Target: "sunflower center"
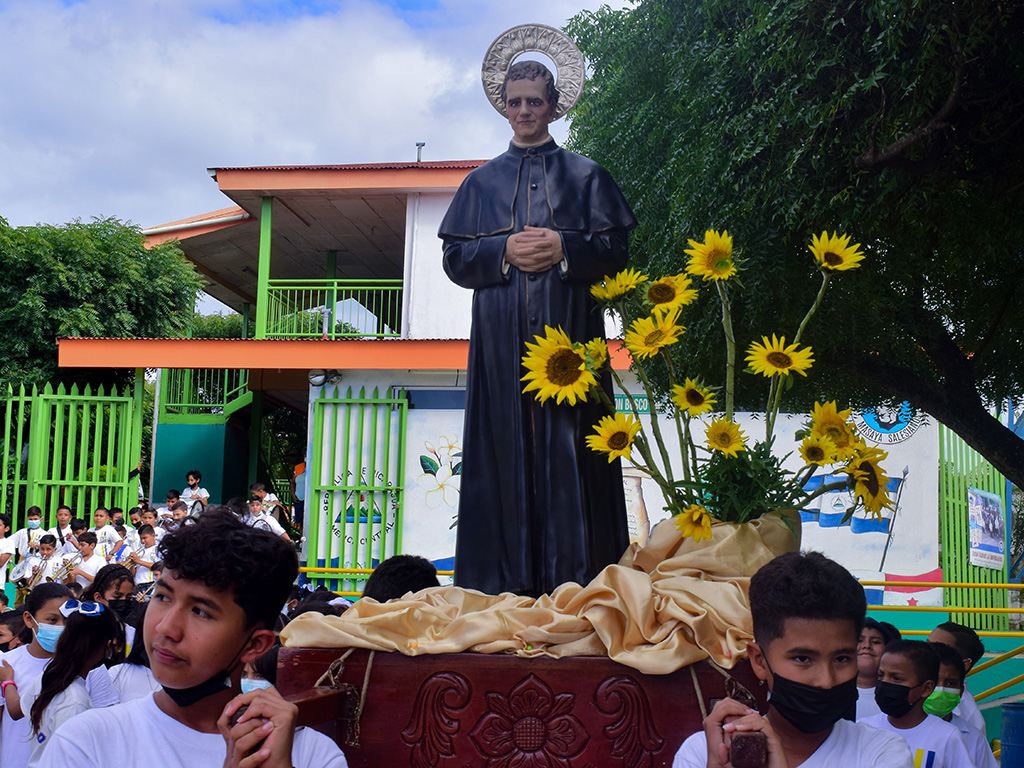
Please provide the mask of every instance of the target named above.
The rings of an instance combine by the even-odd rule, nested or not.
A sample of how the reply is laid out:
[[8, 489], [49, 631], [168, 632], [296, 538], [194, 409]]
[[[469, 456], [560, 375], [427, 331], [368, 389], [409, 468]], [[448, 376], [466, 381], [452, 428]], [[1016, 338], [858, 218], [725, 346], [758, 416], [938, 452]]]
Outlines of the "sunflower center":
[[561, 387], [571, 386], [580, 378], [583, 372], [579, 369], [583, 363], [582, 359], [574, 350], [562, 348], [552, 354], [548, 361], [546, 368], [547, 377], [555, 385]]
[[544, 747], [547, 740], [547, 728], [545, 724], [540, 718], [533, 716], [528, 716], [520, 719], [513, 725], [512, 739], [518, 749], [523, 752], [535, 752]]
[[837, 425], [828, 425], [823, 428], [824, 434], [838, 447], [845, 447], [848, 442], [846, 439], [846, 433], [844, 429]]
[[820, 446], [812, 445], [807, 448], [806, 455], [807, 460], [811, 462], [816, 462], [824, 460], [825, 456], [825, 452]]
[[793, 362], [791, 357], [784, 352], [775, 350], [768, 353], [766, 357], [767, 362], [777, 369], [786, 369], [792, 366]]
[[841, 255], [830, 251], [826, 251], [822, 257], [823, 261], [828, 264], [833, 266], [837, 265], [842, 264], [843, 260]]
[[861, 481], [870, 496], [874, 497], [878, 495], [880, 485], [879, 478], [872, 465], [865, 463], [859, 467], [865, 474]]
[[649, 347], [655, 347], [659, 345], [666, 336], [665, 332], [660, 328], [656, 328], [645, 336], [644, 337], [644, 343]]
[[706, 401], [706, 399], [700, 391], [695, 389], [687, 389], [685, 392], [685, 400], [690, 406], [697, 407], [704, 405]]
[[712, 437], [715, 444], [723, 448], [725, 448], [731, 445], [732, 439], [730, 434], [726, 432], [718, 432]]
[[619, 431], [613, 433], [608, 437], [607, 444], [613, 450], [617, 451], [625, 449], [629, 443], [629, 438], [626, 432]]
[[648, 297], [651, 302], [655, 304], [662, 304], [672, 302], [676, 297], [676, 291], [672, 286], [664, 283], [655, 283], [648, 289]]

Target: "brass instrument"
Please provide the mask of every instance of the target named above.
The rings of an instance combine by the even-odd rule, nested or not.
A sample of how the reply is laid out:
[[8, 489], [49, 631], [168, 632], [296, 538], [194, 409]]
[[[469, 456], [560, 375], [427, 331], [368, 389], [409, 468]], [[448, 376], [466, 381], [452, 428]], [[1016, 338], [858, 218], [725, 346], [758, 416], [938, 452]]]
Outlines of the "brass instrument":
[[40, 582], [50, 560], [52, 556], [43, 558], [26, 585], [26, 590], [31, 591]]
[[72, 556], [66, 557], [64, 563], [55, 570], [52, 575], [46, 578], [46, 582], [51, 582], [64, 583], [74, 569], [78, 567], [82, 561], [81, 553], [75, 552]]
[[116, 558], [114, 562], [125, 567], [134, 575], [137, 563], [130, 558], [132, 554], [139, 556], [144, 555], [145, 547], [133, 548], [126, 543], [117, 553], [124, 553], [122, 557]]

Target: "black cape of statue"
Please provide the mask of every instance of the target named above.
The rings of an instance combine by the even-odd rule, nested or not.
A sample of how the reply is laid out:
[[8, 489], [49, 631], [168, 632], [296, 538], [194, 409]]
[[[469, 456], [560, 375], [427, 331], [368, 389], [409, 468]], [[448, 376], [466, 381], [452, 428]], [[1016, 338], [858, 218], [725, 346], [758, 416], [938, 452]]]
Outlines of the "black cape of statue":
[[[629, 545], [620, 463], [588, 449], [584, 438], [606, 411], [593, 399], [586, 406], [536, 402], [534, 393], [522, 394], [524, 344], [550, 327], [561, 327], [575, 343], [605, 336], [603, 317], [589, 293], [589, 285], [626, 267], [628, 234], [637, 222], [611, 175], [594, 162], [550, 143], [527, 149], [515, 147], [472, 172], [461, 185], [441, 225], [445, 271], [454, 283], [474, 290], [455, 569], [456, 585], [493, 594], [507, 591], [536, 596], [569, 581], [586, 584], [606, 565], [617, 561]], [[556, 229], [562, 238], [565, 261], [546, 272], [528, 274], [503, 263], [505, 240], [528, 225]], [[610, 395], [610, 376], [602, 382]]]

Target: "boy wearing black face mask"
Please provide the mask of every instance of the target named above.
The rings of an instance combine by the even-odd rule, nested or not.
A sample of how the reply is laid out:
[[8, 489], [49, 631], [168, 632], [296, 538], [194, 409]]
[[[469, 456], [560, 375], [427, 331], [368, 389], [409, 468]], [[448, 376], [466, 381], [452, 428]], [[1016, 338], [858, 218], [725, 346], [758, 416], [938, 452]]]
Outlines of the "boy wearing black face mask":
[[732, 736], [742, 732], [763, 732], [767, 738], [768, 768], [909, 768], [912, 764], [908, 746], [893, 735], [852, 722], [857, 702], [857, 644], [867, 608], [863, 588], [843, 567], [819, 554], [793, 552], [781, 556], [763, 566], [751, 579], [749, 592], [754, 639], [747, 647], [754, 674], [769, 686], [769, 710], [764, 716], [729, 698], [718, 703], [704, 722], [704, 730], [688, 737], [675, 756], [672, 768], [730, 768]]
[[875, 696], [881, 713], [862, 719], [860, 723], [899, 734], [905, 739], [914, 755], [914, 764], [931, 768], [971, 768], [975, 765], [957, 728], [939, 718], [924, 711], [924, 702], [934, 691], [939, 671], [939, 659], [933, 648], [923, 641], [899, 640], [888, 644], [879, 665]]

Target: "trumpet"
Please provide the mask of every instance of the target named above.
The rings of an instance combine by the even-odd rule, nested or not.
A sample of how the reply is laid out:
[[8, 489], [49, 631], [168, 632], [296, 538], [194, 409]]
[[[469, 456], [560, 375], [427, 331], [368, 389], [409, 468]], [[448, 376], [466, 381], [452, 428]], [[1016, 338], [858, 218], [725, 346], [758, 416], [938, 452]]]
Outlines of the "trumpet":
[[70, 575], [73, 570], [80, 565], [82, 561], [82, 557], [80, 553], [76, 552], [65, 560], [50, 576], [46, 578], [46, 582], [52, 582], [63, 583]]
[[26, 586], [26, 590], [30, 591], [40, 582], [45, 571], [52, 556], [43, 558], [33, 573]]
[[134, 574], [137, 566], [137, 563], [131, 559], [131, 555], [134, 554], [141, 557], [145, 551], [144, 547], [133, 548], [125, 544], [115, 554], [115, 558], [114, 562], [125, 567]]

